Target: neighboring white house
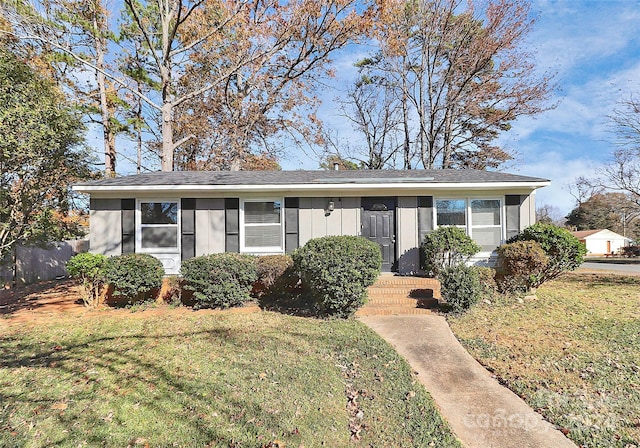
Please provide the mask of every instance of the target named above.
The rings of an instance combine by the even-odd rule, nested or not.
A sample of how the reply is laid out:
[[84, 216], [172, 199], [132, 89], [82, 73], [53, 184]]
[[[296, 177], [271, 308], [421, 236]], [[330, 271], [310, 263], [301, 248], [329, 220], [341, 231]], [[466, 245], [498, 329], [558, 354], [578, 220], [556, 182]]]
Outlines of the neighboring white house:
[[633, 240], [606, 229], [597, 229], [599, 230], [576, 231], [572, 232], [581, 242], [585, 243], [587, 250], [587, 255], [602, 255], [606, 254], [619, 253], [620, 249], [631, 244]]

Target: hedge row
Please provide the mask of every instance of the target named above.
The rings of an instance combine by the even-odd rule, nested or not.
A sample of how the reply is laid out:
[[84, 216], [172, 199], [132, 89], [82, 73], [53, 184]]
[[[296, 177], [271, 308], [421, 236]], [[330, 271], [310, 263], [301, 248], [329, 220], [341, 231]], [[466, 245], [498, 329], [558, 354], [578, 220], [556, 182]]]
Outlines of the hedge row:
[[[190, 293], [194, 308], [226, 308], [240, 305], [252, 297], [277, 296], [292, 296], [300, 280], [307, 296], [321, 313], [331, 316], [349, 317], [366, 301], [366, 288], [372, 284], [379, 274], [382, 260], [380, 250], [376, 244], [364, 238], [353, 236], [332, 236], [310, 240], [304, 247], [295, 251], [292, 258], [286, 255], [255, 256], [232, 253], [215, 254], [196, 257], [183, 261], [181, 266], [180, 289]], [[160, 288], [164, 272], [160, 261], [147, 254], [131, 254], [109, 258], [95, 254], [79, 254], [71, 259], [67, 265], [70, 274], [82, 280], [85, 291], [85, 303], [89, 306], [98, 306], [101, 288], [106, 285], [113, 289], [113, 295], [132, 303], [149, 299], [154, 291]]]
[[558, 277], [564, 272], [575, 269], [583, 262], [586, 249], [584, 245], [567, 230], [550, 224], [539, 223], [530, 226], [498, 248], [498, 270], [467, 265], [468, 260], [481, 249], [461, 229], [454, 227], [441, 227], [427, 235], [421, 246], [423, 269], [441, 281], [443, 297], [454, 311], [463, 311], [478, 301], [480, 297], [492, 298], [498, 291], [508, 294], [528, 292], [545, 282]]

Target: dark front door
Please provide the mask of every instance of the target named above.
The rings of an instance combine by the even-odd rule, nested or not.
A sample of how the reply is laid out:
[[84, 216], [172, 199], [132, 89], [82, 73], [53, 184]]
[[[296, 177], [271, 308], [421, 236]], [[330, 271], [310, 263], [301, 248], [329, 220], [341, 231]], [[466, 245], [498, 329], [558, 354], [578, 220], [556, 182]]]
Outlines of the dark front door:
[[389, 272], [395, 269], [396, 260], [395, 257], [395, 217], [396, 199], [387, 197], [385, 198], [362, 198], [362, 235], [380, 246], [383, 260], [382, 267], [382, 272]]

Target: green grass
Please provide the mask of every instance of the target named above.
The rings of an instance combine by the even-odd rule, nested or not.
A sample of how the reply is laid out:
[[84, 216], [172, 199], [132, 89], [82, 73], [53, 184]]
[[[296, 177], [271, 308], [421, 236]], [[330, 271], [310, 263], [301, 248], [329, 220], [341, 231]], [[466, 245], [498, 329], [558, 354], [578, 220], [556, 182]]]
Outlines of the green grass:
[[[285, 316], [273, 313], [235, 314], [210, 314], [167, 311], [158, 316], [112, 315], [108, 312], [96, 316], [71, 318], [31, 328], [14, 328], [0, 337], [0, 447], [91, 446], [179, 446], [183, 447], [228, 446], [240, 447], [285, 446], [459, 446], [435, 408], [429, 395], [416, 381], [409, 366], [377, 335], [357, 321], [326, 321]], [[352, 441], [352, 433], [360, 429], [361, 441]], [[347, 407], [349, 397], [355, 397], [356, 406]], [[353, 416], [362, 410], [362, 419]], [[411, 390], [416, 396], [406, 398]]]
[[640, 277], [631, 277], [595, 274], [569, 274], [538, 289], [538, 299], [522, 303], [508, 302], [476, 307], [465, 315], [451, 318], [450, 322], [454, 332], [471, 353], [532, 406], [560, 428], [577, 444], [592, 447], [635, 447], [640, 445]]

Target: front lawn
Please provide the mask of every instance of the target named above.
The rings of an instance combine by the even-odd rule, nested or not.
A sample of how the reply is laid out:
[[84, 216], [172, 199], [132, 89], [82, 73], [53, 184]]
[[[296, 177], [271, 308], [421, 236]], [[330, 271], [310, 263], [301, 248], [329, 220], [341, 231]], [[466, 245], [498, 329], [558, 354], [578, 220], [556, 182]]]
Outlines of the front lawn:
[[173, 312], [169, 309], [140, 317], [140, 313], [96, 313], [74, 316], [22, 328], [13, 326], [0, 336], [0, 447], [85, 446], [169, 446], [192, 447], [217, 446], [249, 447], [272, 446], [304, 447], [327, 446], [459, 446], [435, 408], [429, 396], [416, 381], [409, 366], [382, 339], [358, 321], [325, 321], [292, 317], [267, 312], [247, 314]]
[[537, 300], [477, 306], [465, 315], [449, 319], [453, 331], [470, 352], [534, 408], [559, 427], [577, 444], [589, 447], [635, 447], [640, 445], [640, 278], [601, 274], [568, 274], [539, 288]]

